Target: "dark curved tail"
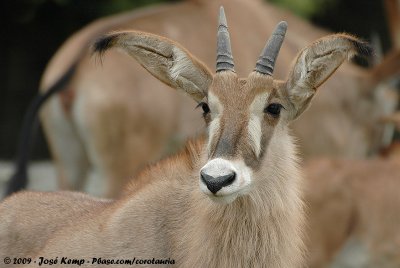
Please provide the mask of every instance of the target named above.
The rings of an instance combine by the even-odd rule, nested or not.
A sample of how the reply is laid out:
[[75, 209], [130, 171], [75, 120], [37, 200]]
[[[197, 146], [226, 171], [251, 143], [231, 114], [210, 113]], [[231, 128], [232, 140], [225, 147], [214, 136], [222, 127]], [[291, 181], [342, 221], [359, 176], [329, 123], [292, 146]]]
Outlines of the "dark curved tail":
[[36, 133], [38, 128], [38, 114], [39, 110], [49, 97], [65, 88], [66, 84], [69, 82], [76, 70], [77, 62], [75, 62], [60, 79], [43, 94], [38, 94], [31, 103], [25, 115], [21, 129], [17, 148], [14, 172], [8, 182], [6, 189], [6, 196], [26, 188], [28, 181], [27, 169], [33, 137]]

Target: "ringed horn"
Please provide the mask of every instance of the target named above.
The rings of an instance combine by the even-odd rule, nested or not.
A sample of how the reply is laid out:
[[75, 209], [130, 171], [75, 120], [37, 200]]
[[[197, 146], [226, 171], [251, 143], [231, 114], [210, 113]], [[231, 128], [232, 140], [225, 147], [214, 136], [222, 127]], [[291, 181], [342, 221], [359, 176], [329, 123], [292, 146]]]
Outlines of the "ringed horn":
[[264, 74], [271, 76], [273, 72], [275, 64], [276, 59], [278, 55], [286, 33], [287, 28], [287, 24], [285, 21], [281, 21], [276, 27], [272, 35], [267, 42], [256, 64], [255, 71]]
[[217, 35], [217, 55], [216, 72], [225, 71], [231, 70], [229, 71], [235, 72], [233, 58], [231, 49], [230, 38], [224, 9], [221, 5], [220, 10], [219, 19], [219, 23]]

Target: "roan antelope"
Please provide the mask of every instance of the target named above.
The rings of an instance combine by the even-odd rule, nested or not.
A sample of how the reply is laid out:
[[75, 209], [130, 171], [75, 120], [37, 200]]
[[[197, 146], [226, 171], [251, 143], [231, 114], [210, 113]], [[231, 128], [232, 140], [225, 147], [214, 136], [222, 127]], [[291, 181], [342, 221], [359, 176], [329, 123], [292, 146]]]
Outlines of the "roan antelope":
[[286, 81], [273, 80], [272, 75], [275, 62], [286, 32], [287, 23], [279, 23], [263, 50], [254, 70], [246, 79], [238, 78], [235, 72], [225, 15], [221, 7], [217, 39], [217, 71], [214, 76], [203, 64], [177, 43], [157, 35], [136, 31], [110, 33], [95, 43], [94, 50], [100, 54], [113, 47], [121, 48], [137, 61], [156, 78], [176, 89], [185, 92], [202, 106], [209, 136], [206, 141], [200, 139], [188, 144], [185, 151], [151, 166], [141, 173], [139, 178], [149, 182], [140, 188], [132, 186], [133, 192], [113, 201], [102, 200], [76, 193], [39, 193], [25, 192], [13, 195], [0, 205], [0, 256], [43, 256], [50, 258], [62, 255], [72, 258], [87, 258], [97, 256], [104, 258], [139, 258], [173, 259], [178, 267], [300, 267], [303, 263], [303, 205], [301, 195], [301, 174], [298, 168], [295, 148], [288, 130], [290, 123], [306, 109], [319, 86], [348, 58], [357, 53], [367, 54], [371, 51], [366, 44], [351, 36], [340, 34], [328, 36], [317, 41], [300, 52]]
[[[99, 181], [105, 181], [105, 191], [95, 193], [115, 197], [120, 193], [128, 180], [136, 175], [143, 166], [158, 159], [183, 143], [186, 139], [205, 129], [199, 109], [193, 109], [195, 104], [191, 99], [176, 92], [152, 77], [136, 62], [115, 51], [111, 51], [103, 58], [103, 65], [93, 64], [88, 48], [90, 41], [112, 30], [135, 29], [160, 35], [178, 41], [210, 66], [215, 63], [215, 52], [210, 44], [215, 43], [215, 33], [209, 30], [216, 24], [218, 6], [222, 3], [230, 15], [231, 37], [236, 60], [241, 63], [236, 69], [237, 74], [242, 77], [252, 68], [264, 41], [264, 36], [270, 35], [275, 25], [283, 18], [291, 25], [274, 71], [274, 77], [280, 79], [286, 77], [290, 63], [301, 49], [316, 39], [329, 34], [286, 11], [280, 9], [263, 0], [187, 0], [182, 2], [126, 12], [95, 21], [69, 38], [50, 61], [43, 75], [40, 90], [43, 97], [57, 91], [46, 103], [41, 111], [41, 118], [57, 169], [60, 189], [84, 191], [89, 171], [94, 169], [97, 180], [96, 185], [103, 185]], [[301, 152], [304, 158], [323, 155], [351, 158], [362, 158], [381, 147], [383, 124], [375, 124], [374, 120], [392, 111], [396, 104], [396, 98], [390, 99], [387, 88], [376, 89], [377, 82], [370, 71], [350, 64], [344, 64], [327, 83], [322, 85], [318, 97], [304, 114], [292, 124], [293, 133], [299, 138]], [[8, 192], [23, 188], [26, 183], [26, 146], [21, 146], [20, 150], [25, 159], [19, 162], [19, 169], [11, 183]]]

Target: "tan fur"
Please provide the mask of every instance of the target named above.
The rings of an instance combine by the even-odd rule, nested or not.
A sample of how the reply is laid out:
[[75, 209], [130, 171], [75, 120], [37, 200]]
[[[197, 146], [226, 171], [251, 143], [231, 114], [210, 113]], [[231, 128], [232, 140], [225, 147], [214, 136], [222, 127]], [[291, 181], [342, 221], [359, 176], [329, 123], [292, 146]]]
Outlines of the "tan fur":
[[[0, 252], [5, 256], [26, 257], [36, 255], [46, 242], [48, 238], [60, 229], [75, 223], [76, 219], [87, 216], [88, 212], [96, 213], [101, 210], [110, 203], [108, 200], [90, 198], [84, 194], [71, 192], [43, 193], [45, 192], [21, 192], [10, 197], [0, 204], [0, 213], [2, 217], [0, 224]], [[31, 202], [35, 199], [35, 203]]]
[[[14, 195], [0, 204], [0, 217], [4, 220], [0, 229], [0, 257], [10, 256], [35, 257], [44, 256], [51, 258], [63, 255], [72, 258], [90, 258], [96, 256], [103, 258], [140, 258], [173, 259], [178, 267], [303, 267], [304, 247], [302, 234], [304, 218], [301, 190], [302, 177], [297, 165], [295, 147], [288, 132], [288, 124], [304, 110], [303, 106], [308, 105], [310, 97], [302, 99], [301, 89], [294, 90], [288, 82], [275, 81], [269, 76], [253, 72], [245, 79], [239, 79], [236, 73], [225, 70], [212, 75], [205, 66], [178, 44], [168, 39], [147, 33], [132, 31], [111, 34], [96, 43], [94, 47], [100, 53], [109, 48], [101, 45], [107, 39], [115, 47], [121, 48], [138, 61], [157, 78], [183, 91], [196, 100], [201, 99], [216, 108], [220, 105], [223, 109], [210, 110], [205, 116], [209, 124], [221, 115], [221, 123], [216, 130], [220, 135], [208, 134], [212, 137], [216, 137], [215, 148], [207, 146], [207, 141], [190, 144], [184, 153], [160, 162], [148, 168], [136, 181], [147, 181], [115, 201], [105, 201], [74, 193], [34, 194], [28, 192]], [[215, 163], [217, 158], [224, 164], [229, 163], [237, 169], [233, 183], [213, 193], [204, 189], [203, 171], [209, 163]], [[312, 63], [321, 71], [314, 73], [325, 81], [341, 63], [328, 59], [314, 63], [318, 56], [309, 56], [304, 62], [297, 60], [293, 68], [302, 72]], [[264, 154], [251, 153], [253, 146], [249, 146], [247, 131], [248, 118], [254, 115], [262, 117], [259, 145]], [[347, 50], [341, 50], [339, 36], [332, 35], [326, 39], [333, 43], [329, 50], [337, 50], [340, 56], [348, 56], [354, 48], [352, 42], [347, 42]], [[254, 99], [261, 94], [267, 94], [264, 105], [255, 109], [250, 109]], [[279, 103], [284, 107], [279, 114], [273, 114], [263, 109], [273, 103]], [[317, 42], [301, 52], [298, 58], [308, 55], [310, 51], [326, 49]], [[312, 78], [300, 78], [311, 88], [303, 88], [305, 94], [319, 85]], [[175, 68], [182, 63], [176, 61], [177, 57], [184, 62], [186, 68]], [[301, 80], [290, 75], [289, 80], [296, 84]], [[25, 222], [21, 225], [16, 223], [20, 218]], [[33, 239], [28, 244], [24, 239]], [[229, 192], [235, 186], [236, 192]], [[254, 160], [260, 164], [253, 165]], [[85, 262], [83, 266], [90, 266]], [[207, 98], [212, 95], [216, 98]], [[41, 238], [35, 239], [38, 234]]]
[[[348, 160], [321, 159], [308, 162], [305, 168], [305, 172], [307, 185], [305, 199], [309, 212], [309, 232], [310, 236], [307, 243], [310, 250], [308, 254], [310, 267], [324, 267], [335, 259], [342, 262], [341, 267], [347, 262], [350, 267], [375, 267], [392, 268], [400, 266], [400, 237], [398, 229], [400, 225], [400, 200], [398, 192], [400, 187], [400, 160], [398, 156], [390, 159], [376, 159], [352, 161]], [[359, 253], [356, 258], [346, 259], [345, 254], [341, 255], [344, 245], [351, 242], [353, 252]], [[361, 263], [354, 264], [357, 260]]]
[[[254, 67], [254, 60], [258, 57], [266, 38], [271, 32], [275, 24], [282, 19], [287, 20], [290, 26], [278, 60], [275, 73], [277, 78], [285, 77], [292, 60], [302, 47], [327, 33], [285, 12], [259, 0], [240, 1], [236, 0], [217, 1], [191, 1], [125, 13], [96, 21], [73, 36], [65, 43], [49, 63], [42, 80], [41, 89], [45, 90], [56, 81], [73, 61], [78, 61], [78, 70], [66, 89], [74, 92], [74, 99], [66, 113], [60, 106], [62, 102], [53, 97], [43, 111], [42, 118], [52, 153], [55, 158], [64, 189], [83, 189], [88, 167], [94, 167], [99, 176], [107, 178], [107, 196], [114, 196], [118, 194], [126, 181], [148, 163], [171, 151], [185, 139], [203, 130], [200, 112], [194, 110], [195, 103], [184, 96], [179, 96], [160, 82], [153, 79], [137, 64], [114, 50], [107, 54], [101, 65], [89, 60], [87, 49], [89, 42], [109, 30], [136, 29], [163, 35], [174, 39], [185, 45], [191, 52], [202, 59], [210, 66], [214, 65], [216, 49], [212, 45], [215, 40], [216, 15], [219, 5], [223, 4], [229, 14], [234, 56], [240, 64], [236, 69], [239, 76], [243, 76]], [[352, 157], [363, 157], [380, 146], [382, 125], [371, 125], [371, 118], [377, 118], [385, 112], [382, 105], [368, 89], [373, 88], [375, 84], [370, 82], [371, 77], [369, 72], [347, 64], [329, 81], [323, 85], [313, 105], [300, 119], [293, 123], [294, 132], [300, 139], [300, 149], [304, 156], [329, 155]]]

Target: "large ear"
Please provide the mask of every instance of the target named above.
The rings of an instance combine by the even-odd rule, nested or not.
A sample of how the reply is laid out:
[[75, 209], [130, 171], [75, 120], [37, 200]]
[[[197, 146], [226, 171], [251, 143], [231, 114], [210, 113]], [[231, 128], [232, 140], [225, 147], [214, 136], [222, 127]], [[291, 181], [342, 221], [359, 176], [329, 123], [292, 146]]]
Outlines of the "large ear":
[[324, 83], [336, 70], [342, 64], [344, 60], [349, 59], [357, 54], [364, 56], [372, 55], [372, 48], [365, 42], [361, 41], [354, 37], [344, 34], [335, 34], [320, 39], [304, 49], [300, 52], [289, 75], [286, 85], [288, 92], [289, 98], [295, 109], [294, 118], [300, 115], [308, 106], [318, 87]]
[[182, 90], [188, 94], [199, 103], [206, 96], [208, 88], [212, 80], [212, 74], [202, 62], [198, 60], [178, 44], [166, 38], [151, 34], [137, 31], [127, 31], [125, 32], [117, 32], [106, 35], [98, 39], [93, 46], [93, 51], [100, 53], [100, 56], [108, 49], [115, 47], [121, 48], [140, 63], [148, 71], [159, 80], [176, 89]]

